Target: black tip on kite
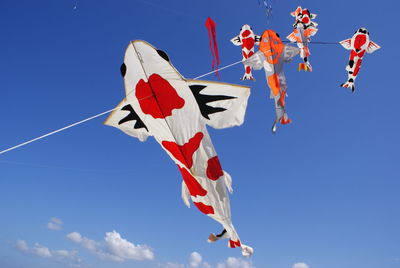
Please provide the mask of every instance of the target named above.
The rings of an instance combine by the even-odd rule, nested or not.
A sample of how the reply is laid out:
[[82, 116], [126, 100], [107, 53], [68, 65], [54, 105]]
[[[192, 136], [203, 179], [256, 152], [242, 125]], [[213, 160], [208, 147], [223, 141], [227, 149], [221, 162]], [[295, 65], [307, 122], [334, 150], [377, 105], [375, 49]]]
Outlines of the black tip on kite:
[[123, 77], [125, 76], [127, 68], [126, 67], [125, 63], [123, 63], [120, 68], [120, 71]]
[[169, 58], [167, 54], [163, 51], [161, 50], [157, 50], [157, 53], [165, 60], [169, 62]]

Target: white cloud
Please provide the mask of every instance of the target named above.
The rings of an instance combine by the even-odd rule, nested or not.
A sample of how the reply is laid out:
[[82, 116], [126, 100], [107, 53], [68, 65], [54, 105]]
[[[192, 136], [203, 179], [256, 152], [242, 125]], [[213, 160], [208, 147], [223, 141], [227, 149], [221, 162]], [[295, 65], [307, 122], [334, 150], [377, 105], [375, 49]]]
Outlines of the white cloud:
[[59, 250], [52, 250], [45, 246], [41, 245], [37, 243], [33, 246], [32, 247], [28, 246], [27, 242], [23, 240], [18, 240], [16, 243], [16, 247], [22, 252], [26, 253], [27, 254], [32, 254], [38, 256], [42, 258], [55, 260], [60, 261], [65, 260], [69, 261], [69, 264], [74, 267], [80, 267], [82, 263], [82, 259], [77, 256], [77, 251]]
[[197, 252], [192, 252], [189, 259], [189, 267], [194, 268], [198, 268], [202, 261], [202, 256]]
[[154, 260], [154, 254], [152, 249], [145, 245], [135, 245], [122, 237], [118, 232], [114, 231], [112, 232], [108, 232], [105, 234], [104, 241], [98, 242], [82, 236], [82, 235], [76, 232], [70, 233], [66, 237], [72, 241], [79, 244], [90, 251], [101, 259], [105, 259], [120, 262], [131, 259], [140, 261], [145, 260]]
[[162, 266], [162, 267], [169, 268], [184, 268], [184, 264], [183, 264], [168, 262], [167, 264]]
[[[166, 263], [168, 264], [163, 264], [159, 265], [162, 267], [169, 268], [210, 268], [214, 267], [219, 268], [255, 268], [250, 261], [240, 258], [229, 257], [226, 261], [218, 263], [216, 267], [211, 265], [207, 262], [203, 261], [203, 257], [197, 252], [192, 252], [190, 255], [189, 260], [187, 264], [183, 264], [171, 262]], [[298, 267], [301, 268], [303, 267]], [[309, 267], [304, 267], [307, 268]]]
[[297, 263], [293, 265], [292, 268], [309, 268], [309, 266], [307, 264], [303, 263]]
[[226, 261], [222, 263], [218, 263], [217, 268], [255, 268], [250, 261], [242, 259], [242, 258], [229, 257]]
[[54, 217], [53, 216], [47, 224], [47, 228], [51, 230], [60, 230], [62, 229], [62, 225], [63, 223], [61, 219]]

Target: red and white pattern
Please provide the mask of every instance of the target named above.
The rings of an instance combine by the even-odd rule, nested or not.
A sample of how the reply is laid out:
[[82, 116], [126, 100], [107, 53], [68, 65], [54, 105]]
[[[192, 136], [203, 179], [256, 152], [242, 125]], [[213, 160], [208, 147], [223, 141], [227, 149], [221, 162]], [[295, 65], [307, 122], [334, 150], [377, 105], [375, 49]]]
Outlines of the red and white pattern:
[[[246, 24], [242, 26], [242, 27], [239, 35], [236, 36], [230, 40], [234, 45], [243, 47], [242, 48], [242, 52], [243, 60], [245, 60], [252, 56], [254, 52], [255, 45], [259, 45], [260, 40], [260, 36], [256, 35], [255, 35], [253, 31], [249, 25]], [[251, 67], [247, 65], [244, 65], [245, 71], [245, 73], [241, 80], [255, 80], [252, 75], [251, 71]]]
[[[182, 186], [182, 197], [185, 204], [190, 207], [190, 199], [199, 210], [222, 224], [230, 239], [229, 246], [234, 247], [241, 247], [243, 255], [248, 255], [253, 252], [251, 248], [241, 244], [237, 233], [231, 222], [230, 205], [228, 191], [231, 191], [231, 176], [223, 170], [206, 128], [206, 124], [218, 128], [230, 127], [242, 124], [250, 92], [248, 87], [213, 82], [189, 80], [183, 78], [170, 63], [167, 55], [143, 41], [132, 41], [126, 51], [123, 67], [126, 97], [118, 107], [130, 105], [132, 109], [116, 109], [104, 123], [118, 128], [128, 134], [143, 140], [152, 135], [177, 165], [183, 179]], [[201, 104], [194, 95], [207, 96], [207, 103]], [[193, 92], [191, 87], [201, 88], [201, 92]]]
[[346, 83], [341, 84], [341, 87], [350, 88], [354, 93], [355, 89], [355, 80], [357, 76], [360, 69], [363, 57], [365, 52], [372, 53], [381, 47], [369, 39], [369, 32], [364, 28], [359, 28], [355, 33], [352, 38], [341, 41], [340, 43], [345, 49], [351, 50], [348, 64], [346, 68], [348, 72], [348, 79]]

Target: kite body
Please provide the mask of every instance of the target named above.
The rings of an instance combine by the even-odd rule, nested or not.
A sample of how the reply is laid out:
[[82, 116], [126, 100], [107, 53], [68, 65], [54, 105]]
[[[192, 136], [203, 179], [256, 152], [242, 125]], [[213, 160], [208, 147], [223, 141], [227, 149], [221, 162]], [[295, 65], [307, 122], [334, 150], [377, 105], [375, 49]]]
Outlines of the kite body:
[[[246, 24], [242, 26], [242, 27], [239, 35], [236, 36], [230, 40], [234, 45], [243, 47], [242, 48], [242, 52], [243, 60], [245, 60], [252, 56], [254, 52], [255, 45], [259, 45], [260, 37], [261, 36], [255, 35], [253, 31], [249, 25]], [[241, 80], [255, 80], [252, 75], [251, 71], [251, 67], [247, 65], [244, 65], [245, 71], [245, 73]]]
[[247, 102], [250, 92], [248, 87], [213, 82], [193, 80], [187, 80], [180, 75], [170, 62], [166, 53], [153, 47], [144, 41], [134, 41], [129, 44], [125, 54], [124, 63], [120, 68], [124, 78], [126, 97], [104, 123], [118, 128], [127, 134], [137, 138], [142, 141], [146, 140], [148, 136], [153, 136], [156, 140], [177, 165], [183, 177], [182, 188], [182, 199], [189, 208], [191, 199], [194, 205], [202, 212], [222, 224], [229, 242], [229, 247], [240, 247], [243, 255], [252, 255], [253, 249], [242, 244], [236, 231], [231, 222], [230, 205], [228, 191], [232, 192], [230, 175], [223, 170], [206, 128], [206, 124], [218, 129], [236, 126], [243, 123]]
[[278, 34], [272, 30], [267, 30], [261, 35], [260, 50], [256, 52], [253, 56], [246, 60], [244, 63], [250, 66], [256, 70], [263, 68], [265, 72], [268, 85], [270, 89], [270, 98], [273, 98], [275, 102], [276, 118], [272, 126], [272, 130], [275, 134], [277, 126], [277, 123], [288, 124], [291, 122], [286, 112], [285, 105], [285, 99], [287, 90], [287, 86], [285, 76], [283, 72], [283, 68], [284, 64], [292, 60], [293, 57], [300, 53], [300, 49], [298, 48], [283, 44]]
[[312, 21], [317, 15], [312, 13], [310, 13], [308, 9], [303, 9], [299, 6], [295, 11], [290, 14], [297, 19], [294, 24], [294, 28], [293, 32], [289, 35], [287, 37], [291, 42], [295, 42], [300, 49], [300, 56], [304, 62], [299, 64], [299, 71], [301, 70], [308, 71], [312, 71], [312, 67], [309, 61], [308, 57], [310, 56], [310, 52], [307, 44], [311, 41], [311, 36], [314, 36], [318, 32], [317, 26], [318, 24]]
[[351, 50], [348, 64], [346, 68], [348, 72], [348, 79], [346, 83], [341, 84], [341, 87], [350, 88], [354, 93], [355, 89], [355, 80], [359, 72], [364, 54], [366, 53], [372, 53], [381, 47], [369, 39], [369, 32], [364, 28], [359, 28], [355, 33], [352, 38], [341, 41], [340, 43], [345, 49]]

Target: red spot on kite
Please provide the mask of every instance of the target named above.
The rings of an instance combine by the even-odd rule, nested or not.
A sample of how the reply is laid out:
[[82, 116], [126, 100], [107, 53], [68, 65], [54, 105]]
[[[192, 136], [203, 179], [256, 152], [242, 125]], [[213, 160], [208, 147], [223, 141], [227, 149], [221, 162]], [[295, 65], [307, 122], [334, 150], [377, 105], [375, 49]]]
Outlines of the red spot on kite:
[[154, 118], [164, 118], [172, 115], [172, 109], [179, 109], [184, 106], [185, 102], [177, 93], [174, 87], [172, 87], [170, 83], [159, 75], [157, 74], [152, 74], [149, 78], [147, 83], [142, 78], [136, 86], [136, 90], [135, 94], [139, 102], [141, 108], [144, 113], [150, 115]]
[[203, 132], [198, 132], [186, 143], [183, 145], [179, 145], [174, 142], [166, 141], [162, 141], [162, 146], [167, 150], [178, 160], [188, 168], [190, 169], [191, 168], [193, 164], [193, 160], [192, 158], [195, 151], [199, 148], [201, 141], [204, 136]]
[[235, 241], [231, 240], [229, 240], [229, 247], [232, 248], [241, 247], [241, 243], [240, 240]]
[[209, 159], [207, 164], [208, 164], [206, 172], [208, 178], [215, 181], [223, 175], [223, 171], [218, 158], [217, 156], [214, 157], [210, 159]]
[[214, 210], [212, 206], [209, 206], [204, 204], [200, 202], [194, 202], [194, 203], [196, 206], [202, 213], [207, 214], [214, 214]]
[[188, 172], [186, 168], [182, 168], [178, 166], [179, 169], [182, 175], [184, 181], [187, 186], [191, 196], [195, 196], [193, 197], [200, 196], [204, 196], [208, 193], [207, 192], [199, 183], [193, 175]]
[[356, 50], [360, 50], [363, 45], [365, 44], [367, 39], [366, 40], [366, 35], [357, 35], [354, 42], [354, 47]]
[[255, 43], [255, 40], [252, 38], [245, 38], [247, 39], [243, 39], [242, 41], [243, 45], [242, 43], [242, 48], [248, 48], [246, 49], [250, 50], [254, 47]]

